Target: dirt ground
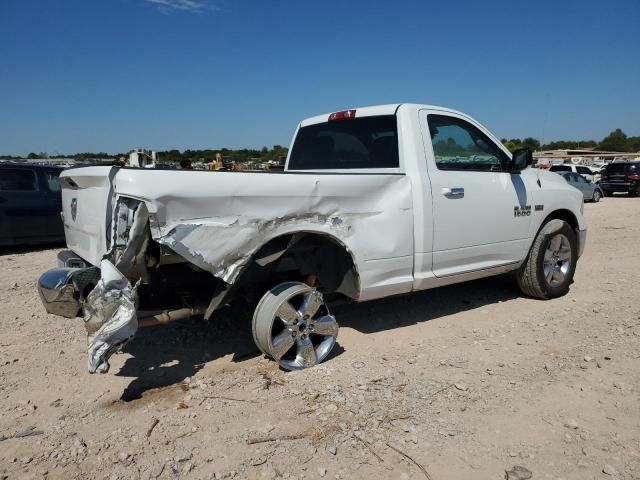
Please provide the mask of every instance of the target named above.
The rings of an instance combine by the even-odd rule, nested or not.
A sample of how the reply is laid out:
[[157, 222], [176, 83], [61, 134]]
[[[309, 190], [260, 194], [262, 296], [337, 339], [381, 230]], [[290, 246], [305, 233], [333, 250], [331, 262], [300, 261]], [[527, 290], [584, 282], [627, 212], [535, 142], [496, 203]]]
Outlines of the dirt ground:
[[501, 479], [516, 466], [524, 467], [508, 478], [559, 479], [640, 478], [640, 294], [640, 199], [617, 197], [584, 206], [589, 228], [587, 247], [568, 296], [548, 302], [523, 298], [508, 277], [500, 277], [364, 304], [343, 306], [334, 311], [341, 325], [335, 356], [316, 368], [291, 374], [278, 369], [277, 365], [257, 354], [248, 327], [224, 312], [211, 322], [195, 320], [141, 331], [122, 353], [113, 357], [108, 375], [89, 375], [86, 365], [86, 335], [81, 321], [45, 314], [34, 287], [39, 274], [54, 265], [57, 249], [0, 251], [0, 478], [121, 479], [225, 479]]

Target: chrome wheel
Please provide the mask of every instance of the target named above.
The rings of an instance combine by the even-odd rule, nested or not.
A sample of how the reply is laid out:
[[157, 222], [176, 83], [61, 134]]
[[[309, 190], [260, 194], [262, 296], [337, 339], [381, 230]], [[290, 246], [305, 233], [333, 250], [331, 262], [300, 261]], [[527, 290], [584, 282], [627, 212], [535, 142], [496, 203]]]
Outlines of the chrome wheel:
[[265, 294], [258, 304], [253, 317], [253, 334], [255, 343], [263, 352], [279, 362], [280, 366], [287, 370], [297, 370], [311, 367], [323, 361], [329, 354], [335, 345], [339, 327], [337, 322], [325, 304], [322, 294], [314, 288], [302, 283], [294, 282], [286, 282], [275, 287]]
[[551, 286], [556, 286], [563, 283], [570, 270], [572, 253], [571, 249], [571, 245], [568, 238], [563, 233], [558, 233], [549, 240], [544, 256], [543, 263], [543, 272], [546, 283]]

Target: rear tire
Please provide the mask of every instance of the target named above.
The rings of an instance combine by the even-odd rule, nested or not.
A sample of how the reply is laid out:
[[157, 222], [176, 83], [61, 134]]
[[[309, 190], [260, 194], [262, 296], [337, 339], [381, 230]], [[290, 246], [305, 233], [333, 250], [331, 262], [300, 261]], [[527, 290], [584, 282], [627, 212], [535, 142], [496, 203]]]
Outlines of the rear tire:
[[307, 284], [296, 282], [284, 282], [267, 291], [256, 307], [253, 318], [252, 327], [254, 341], [260, 350], [278, 362], [284, 370], [298, 370], [311, 367], [325, 360], [335, 345], [339, 326], [324, 301], [322, 294]]
[[525, 295], [540, 299], [550, 299], [565, 295], [568, 291], [573, 278], [577, 261], [577, 240], [574, 230], [568, 223], [558, 219], [552, 219], [541, 228], [536, 237], [525, 261], [517, 272], [517, 281], [521, 290]]

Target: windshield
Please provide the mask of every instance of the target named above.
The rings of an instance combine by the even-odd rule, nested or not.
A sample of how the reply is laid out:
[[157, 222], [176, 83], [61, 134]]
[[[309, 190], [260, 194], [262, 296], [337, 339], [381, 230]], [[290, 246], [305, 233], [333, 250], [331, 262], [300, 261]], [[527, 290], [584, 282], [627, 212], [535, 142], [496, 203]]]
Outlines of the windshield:
[[398, 168], [399, 162], [396, 116], [392, 115], [385, 115], [333, 121], [299, 128], [291, 153], [287, 170]]

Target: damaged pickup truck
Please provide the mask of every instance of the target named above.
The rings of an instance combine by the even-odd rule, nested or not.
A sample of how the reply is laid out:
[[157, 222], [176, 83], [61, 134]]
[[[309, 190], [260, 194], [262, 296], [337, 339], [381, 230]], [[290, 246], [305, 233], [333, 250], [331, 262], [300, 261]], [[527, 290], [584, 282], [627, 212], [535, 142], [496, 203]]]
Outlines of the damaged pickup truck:
[[465, 114], [445, 108], [412, 104], [395, 104], [354, 109], [313, 117], [299, 123], [283, 173], [154, 170], [112, 167], [71, 167], [61, 174], [64, 224], [68, 249], [59, 255], [60, 266], [43, 274], [37, 286], [46, 311], [67, 317], [82, 317], [88, 332], [88, 371], [108, 372], [110, 356], [133, 337], [139, 327], [195, 316], [209, 318], [223, 306], [242, 301], [253, 307], [252, 332], [258, 348], [288, 370], [310, 367], [324, 360], [334, 347], [339, 327], [328, 306], [339, 299], [361, 302], [513, 271], [521, 290], [529, 296], [547, 300], [567, 293], [586, 240], [582, 195], [557, 175], [529, 167], [533, 158], [527, 149], [511, 154], [487, 129]]

